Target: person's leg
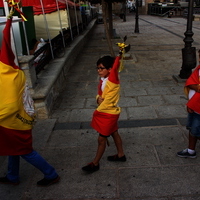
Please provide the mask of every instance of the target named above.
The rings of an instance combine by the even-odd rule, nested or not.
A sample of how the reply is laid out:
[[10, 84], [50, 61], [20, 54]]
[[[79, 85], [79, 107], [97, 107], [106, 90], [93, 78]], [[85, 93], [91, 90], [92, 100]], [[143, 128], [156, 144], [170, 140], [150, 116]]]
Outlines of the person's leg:
[[9, 156], [8, 159], [8, 171], [6, 177], [12, 182], [19, 182], [19, 173], [20, 157], [18, 156]]
[[109, 156], [106, 158], [110, 161], [119, 161], [124, 162], [126, 161], [126, 157], [124, 153], [122, 142], [121, 136], [119, 135], [118, 131], [114, 131], [116, 132], [112, 133], [112, 136], [115, 143], [117, 150], [117, 154], [115, 155]]
[[[196, 144], [198, 139], [200, 136], [200, 115], [196, 113], [192, 113], [191, 115], [190, 113], [190, 118], [188, 119], [190, 122], [188, 126], [189, 132], [189, 137], [188, 152], [191, 154], [195, 153]], [[189, 126], [190, 124], [190, 128]]]
[[44, 178], [49, 179], [54, 179], [59, 176], [58, 175], [55, 169], [41, 156], [35, 151], [32, 151], [31, 153], [24, 155], [20, 156], [29, 163], [36, 167], [38, 169], [44, 174]]
[[98, 140], [98, 146], [97, 150], [96, 155], [93, 161], [87, 165], [83, 167], [82, 168], [83, 171], [89, 172], [91, 172], [89, 173], [94, 172], [99, 170], [99, 162], [105, 151], [106, 147], [107, 137], [102, 137], [104, 136], [99, 135]]
[[121, 136], [119, 135], [118, 131], [115, 131], [112, 135], [114, 141], [117, 149], [118, 155], [119, 158], [123, 156], [124, 156], [124, 152], [122, 142]]
[[188, 149], [195, 150], [196, 145], [198, 138], [194, 136], [189, 133], [189, 140]]
[[5, 184], [18, 185], [20, 183], [19, 178], [19, 171], [20, 157], [18, 156], [9, 156], [8, 159], [8, 171], [6, 176], [2, 177], [0, 177], [0, 182], [1, 184]]
[[98, 140], [98, 146], [95, 158], [94, 158], [93, 162], [95, 166], [99, 165], [99, 162], [103, 155], [105, 151], [106, 147], [107, 137], [102, 137], [104, 136], [99, 135]]
[[196, 153], [195, 149], [197, 141], [198, 138], [194, 135], [198, 135], [200, 132], [200, 125], [199, 123], [200, 119], [200, 115], [197, 114], [193, 112], [192, 113], [188, 112], [187, 123], [186, 127], [189, 131], [189, 137], [188, 148], [185, 149], [179, 152], [177, 152], [177, 156], [181, 157], [182, 158], [196, 158]]
[[196, 158], [196, 153], [195, 149], [197, 141], [198, 138], [194, 136], [189, 132], [189, 139], [188, 148], [185, 149], [179, 152], [177, 152], [177, 156], [181, 157], [182, 158]]

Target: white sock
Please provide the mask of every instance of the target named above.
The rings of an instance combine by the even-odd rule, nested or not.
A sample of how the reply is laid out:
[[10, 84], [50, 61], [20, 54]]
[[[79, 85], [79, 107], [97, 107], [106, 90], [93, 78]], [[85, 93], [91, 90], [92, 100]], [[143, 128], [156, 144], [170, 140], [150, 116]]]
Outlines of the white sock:
[[188, 153], [190, 154], [194, 154], [195, 152], [196, 151], [188, 148]]

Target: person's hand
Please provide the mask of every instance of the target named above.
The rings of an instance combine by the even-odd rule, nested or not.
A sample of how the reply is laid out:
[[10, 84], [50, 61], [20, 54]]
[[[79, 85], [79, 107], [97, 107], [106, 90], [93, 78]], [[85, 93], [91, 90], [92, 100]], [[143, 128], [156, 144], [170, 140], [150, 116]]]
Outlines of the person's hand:
[[200, 84], [194, 84], [192, 85], [188, 85], [188, 86], [190, 89], [196, 91], [194, 92], [199, 92], [200, 94]]
[[100, 105], [102, 103], [104, 99], [100, 96], [97, 98], [97, 104]]
[[188, 107], [187, 108], [187, 112], [189, 113], [193, 113], [194, 111]]
[[198, 84], [197, 87], [196, 92], [200, 92], [200, 84]]
[[194, 91], [200, 93], [200, 84], [192, 84], [194, 85], [189, 85], [188, 87], [193, 90], [196, 90]]

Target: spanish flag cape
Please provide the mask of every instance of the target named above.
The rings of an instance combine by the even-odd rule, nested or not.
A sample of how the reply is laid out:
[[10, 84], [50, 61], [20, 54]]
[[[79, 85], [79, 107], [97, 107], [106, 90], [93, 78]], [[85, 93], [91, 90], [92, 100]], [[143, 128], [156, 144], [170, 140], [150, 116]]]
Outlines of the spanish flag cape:
[[[200, 65], [196, 67], [196, 68], [187, 80], [185, 86], [184, 90], [186, 95], [188, 96], [189, 92], [189, 90], [190, 90], [188, 86], [191, 85], [197, 84], [196, 85], [200, 84], [200, 79], [199, 75]], [[195, 94], [191, 97], [193, 98], [189, 99], [186, 105], [191, 109], [200, 114], [200, 94], [199, 92], [195, 92]]]
[[97, 97], [101, 95], [104, 100], [98, 107], [95, 111], [94, 111], [92, 120], [91, 125], [94, 129], [102, 135], [108, 136], [118, 129], [118, 125], [117, 123], [121, 109], [117, 106], [118, 100], [119, 102], [120, 88], [120, 83], [118, 75], [118, 71], [120, 63], [120, 58], [121, 57], [117, 56], [114, 63], [103, 91], [101, 91], [101, 80], [98, 87], [98, 93]]
[[21, 155], [30, 153], [32, 150], [32, 136], [31, 131], [32, 129], [33, 119], [26, 111], [24, 107], [24, 103], [25, 99], [22, 97], [27, 95], [25, 95], [25, 87], [26, 81], [24, 73], [14, 62], [15, 57], [12, 51], [11, 46], [11, 41], [10, 30], [12, 22], [12, 19], [8, 19], [5, 27], [3, 31], [3, 35], [2, 46], [0, 54], [0, 155]]

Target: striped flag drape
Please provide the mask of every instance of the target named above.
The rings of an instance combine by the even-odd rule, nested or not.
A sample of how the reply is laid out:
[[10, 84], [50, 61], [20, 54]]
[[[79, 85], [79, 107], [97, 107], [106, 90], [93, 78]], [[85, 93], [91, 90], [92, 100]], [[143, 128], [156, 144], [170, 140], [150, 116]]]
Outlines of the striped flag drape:
[[[95, 111], [94, 111], [92, 120], [91, 125], [96, 131], [103, 135], [108, 136], [118, 129], [118, 125], [117, 122], [120, 114], [121, 108], [117, 105], [119, 100], [120, 90], [120, 82], [119, 80], [118, 73], [120, 62], [120, 58], [121, 57], [117, 56], [114, 63], [112, 68], [105, 86], [104, 90], [101, 95], [104, 100], [98, 107]], [[99, 86], [98, 89], [99, 91]]]
[[0, 148], [0, 155], [20, 155], [30, 153], [32, 150], [32, 136], [31, 132], [34, 119], [26, 111], [23, 98], [25, 90], [26, 82], [26, 78], [24, 72], [16, 65], [14, 61], [15, 57], [12, 50], [11, 45], [11, 38], [10, 31], [12, 23], [12, 19], [8, 19], [5, 27], [3, 31], [3, 37], [1, 50], [0, 55]]

